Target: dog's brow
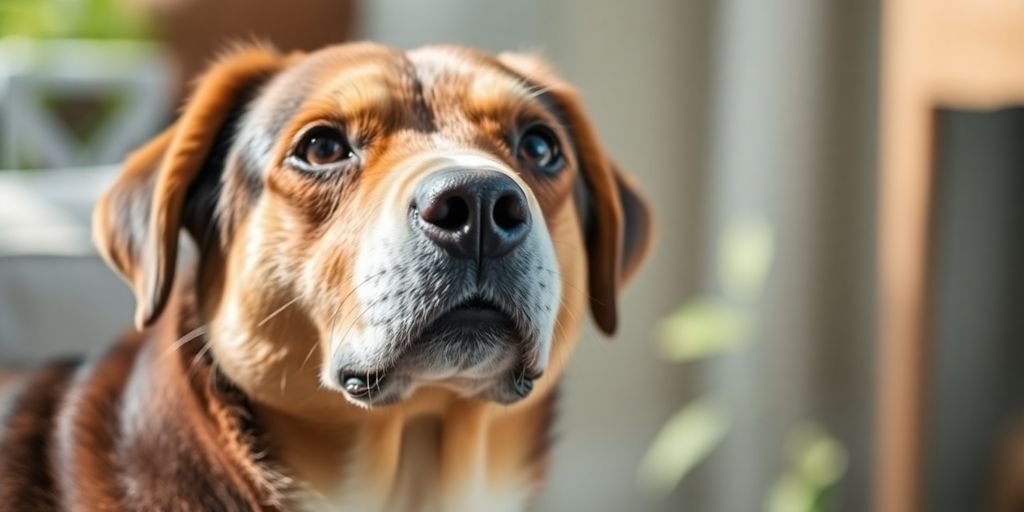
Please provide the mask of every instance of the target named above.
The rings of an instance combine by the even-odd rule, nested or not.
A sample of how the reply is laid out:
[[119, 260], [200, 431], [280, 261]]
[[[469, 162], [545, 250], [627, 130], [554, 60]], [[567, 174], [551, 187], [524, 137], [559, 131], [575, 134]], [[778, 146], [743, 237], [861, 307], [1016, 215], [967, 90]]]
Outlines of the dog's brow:
[[386, 71], [379, 66], [370, 63], [345, 68], [338, 73], [325, 84], [325, 91], [342, 114], [351, 115], [357, 115], [368, 112], [374, 112], [387, 111], [395, 101], [395, 94], [394, 87], [390, 86]]
[[473, 82], [469, 92], [469, 99], [476, 108], [482, 110], [493, 110], [521, 106], [540, 95], [544, 90], [536, 90], [528, 83], [506, 74], [493, 72], [479, 75]]

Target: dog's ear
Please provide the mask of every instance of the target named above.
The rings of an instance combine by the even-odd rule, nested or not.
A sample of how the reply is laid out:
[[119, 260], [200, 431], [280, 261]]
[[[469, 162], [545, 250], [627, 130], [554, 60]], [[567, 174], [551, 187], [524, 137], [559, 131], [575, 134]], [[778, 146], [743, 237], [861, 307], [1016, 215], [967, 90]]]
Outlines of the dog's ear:
[[132, 287], [137, 301], [135, 324], [140, 329], [153, 323], [163, 310], [173, 285], [183, 211], [190, 186], [203, 168], [212, 150], [219, 133], [237, 108], [239, 101], [283, 66], [286, 58], [269, 48], [253, 47], [236, 50], [215, 62], [200, 79], [176, 122], [144, 146], [128, 156], [116, 181], [100, 199], [94, 211], [92, 220], [94, 242], [102, 255]]
[[552, 102], [557, 114], [565, 123], [579, 159], [580, 174], [587, 192], [585, 211], [586, 244], [588, 255], [588, 280], [591, 308], [595, 321], [602, 331], [610, 336], [617, 328], [617, 297], [619, 290], [633, 275], [650, 250], [652, 223], [650, 208], [629, 175], [618, 168], [605, 152], [575, 90], [555, 73], [545, 61], [533, 55], [506, 52], [498, 57], [501, 62]]

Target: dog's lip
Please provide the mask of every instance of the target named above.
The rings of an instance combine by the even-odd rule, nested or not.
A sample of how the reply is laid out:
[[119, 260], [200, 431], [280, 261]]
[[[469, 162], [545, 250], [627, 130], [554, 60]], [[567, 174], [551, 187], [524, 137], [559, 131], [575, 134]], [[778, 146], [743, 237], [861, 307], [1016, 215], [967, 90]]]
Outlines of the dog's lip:
[[386, 382], [387, 372], [379, 369], [369, 370], [360, 370], [353, 368], [344, 368], [338, 374], [342, 388], [346, 394], [355, 399], [359, 400], [370, 397], [374, 391], [380, 391]]
[[[394, 403], [400, 396], [388, 391], [390, 382], [387, 375], [383, 370], [359, 371], [349, 369], [339, 372], [344, 394], [351, 400], [365, 407], [382, 406]], [[479, 396], [488, 398], [504, 404], [511, 404], [530, 396], [536, 381], [543, 377], [545, 371], [528, 366], [525, 362], [511, 370], [504, 372], [502, 377], [497, 377], [488, 388], [481, 391]], [[358, 379], [359, 389], [353, 389], [352, 379]], [[430, 382], [425, 385], [438, 385]]]
[[487, 325], [504, 325], [510, 327], [514, 325], [511, 316], [493, 302], [478, 296], [474, 296], [455, 305], [437, 317], [425, 331], [430, 331], [432, 326], [469, 327], [477, 327]]
[[[361, 365], [342, 367], [337, 374], [343, 392], [350, 399], [363, 405], [382, 405], [395, 400], [394, 387], [402, 388], [402, 384], [408, 377], [401, 368], [400, 362], [415, 345], [428, 339], [440, 329], [504, 329], [512, 339], [527, 339], [509, 312], [497, 302], [485, 298], [481, 295], [472, 295], [447, 308], [443, 308], [432, 320], [425, 322], [406, 349], [394, 352], [387, 362], [369, 368]], [[524, 396], [529, 393], [529, 385], [524, 382], [539, 379], [543, 372], [524, 362], [508, 375], [515, 384], [517, 396]]]

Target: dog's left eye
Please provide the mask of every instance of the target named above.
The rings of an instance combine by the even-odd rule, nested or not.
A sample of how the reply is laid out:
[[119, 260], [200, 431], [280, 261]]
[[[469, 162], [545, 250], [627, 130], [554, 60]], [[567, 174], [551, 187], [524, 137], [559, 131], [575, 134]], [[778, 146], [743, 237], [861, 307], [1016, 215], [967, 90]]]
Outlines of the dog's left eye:
[[556, 173], [564, 164], [564, 159], [559, 145], [558, 138], [551, 128], [543, 125], [534, 125], [527, 129], [520, 137], [517, 152], [518, 157], [523, 161], [535, 169], [547, 173]]
[[323, 126], [312, 129], [304, 135], [295, 152], [295, 156], [304, 162], [313, 166], [321, 166], [339, 162], [349, 159], [355, 156], [353, 151], [345, 137], [340, 131], [332, 127]]

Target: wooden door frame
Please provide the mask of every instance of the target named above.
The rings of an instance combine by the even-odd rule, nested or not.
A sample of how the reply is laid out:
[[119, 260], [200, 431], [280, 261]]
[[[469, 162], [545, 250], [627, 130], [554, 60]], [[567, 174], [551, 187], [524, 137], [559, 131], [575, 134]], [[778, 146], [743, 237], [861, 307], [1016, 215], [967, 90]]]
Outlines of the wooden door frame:
[[940, 107], [983, 110], [1024, 103], [1024, 3], [1013, 0], [886, 0], [882, 12], [882, 47], [879, 233], [879, 268], [880, 272], [877, 419], [877, 437], [875, 457], [875, 509], [884, 512], [906, 512], [923, 510], [923, 444], [929, 346], [929, 279], [936, 137], [935, 113]]

